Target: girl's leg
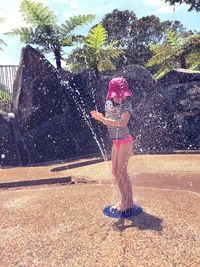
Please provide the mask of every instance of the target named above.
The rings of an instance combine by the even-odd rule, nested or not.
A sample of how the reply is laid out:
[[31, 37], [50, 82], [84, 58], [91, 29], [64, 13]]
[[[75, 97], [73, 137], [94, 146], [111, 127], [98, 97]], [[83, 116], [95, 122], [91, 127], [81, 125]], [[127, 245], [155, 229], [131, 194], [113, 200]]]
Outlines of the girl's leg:
[[114, 205], [115, 208], [120, 209], [121, 209], [122, 203], [126, 202], [125, 201], [125, 194], [123, 186], [120, 185], [120, 180], [118, 176], [118, 163], [119, 151], [119, 147], [115, 145], [113, 145], [112, 148], [111, 161], [112, 159], [112, 173], [114, 178], [114, 182], [117, 187], [120, 201], [119, 200], [119, 204]]
[[126, 144], [121, 144], [119, 147], [113, 146], [112, 153], [112, 160], [113, 174], [115, 178], [119, 190], [120, 196], [120, 204], [116, 207], [121, 210], [125, 210], [133, 206], [132, 191], [132, 186], [127, 172], [127, 168], [128, 160], [132, 150], [133, 146], [133, 144], [128, 143]]
[[126, 144], [122, 144], [119, 149], [118, 160], [118, 172], [119, 182], [119, 186], [123, 188], [124, 196], [123, 194], [122, 199], [125, 199], [125, 203], [123, 200], [122, 205], [122, 210], [125, 210], [132, 207], [133, 205], [132, 186], [131, 180], [130, 179], [128, 175], [127, 168], [129, 157], [131, 154], [133, 148], [133, 144], [128, 143]]

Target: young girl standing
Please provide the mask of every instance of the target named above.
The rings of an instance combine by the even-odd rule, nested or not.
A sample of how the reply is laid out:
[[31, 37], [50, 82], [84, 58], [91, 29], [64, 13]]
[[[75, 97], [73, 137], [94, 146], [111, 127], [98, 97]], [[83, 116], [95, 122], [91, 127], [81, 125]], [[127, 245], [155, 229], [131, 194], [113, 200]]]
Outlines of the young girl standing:
[[132, 113], [132, 107], [129, 98], [132, 94], [128, 87], [128, 83], [126, 79], [122, 77], [118, 77], [112, 79], [109, 83], [108, 94], [107, 92], [105, 107], [105, 116], [101, 113], [95, 110], [91, 111], [91, 116], [95, 119], [101, 122], [106, 125], [108, 129], [109, 135], [112, 141], [112, 151], [111, 155], [112, 165], [112, 173], [115, 178], [116, 183], [119, 189], [120, 197], [119, 203], [108, 207], [111, 213], [111, 217], [120, 217], [120, 213], [125, 214], [123, 213], [133, 214], [134, 212], [138, 213], [137, 206], [134, 205], [133, 201], [132, 190], [132, 186], [127, 171], [127, 166], [129, 158], [133, 149], [134, 141], [129, 131], [128, 124], [130, 118]]

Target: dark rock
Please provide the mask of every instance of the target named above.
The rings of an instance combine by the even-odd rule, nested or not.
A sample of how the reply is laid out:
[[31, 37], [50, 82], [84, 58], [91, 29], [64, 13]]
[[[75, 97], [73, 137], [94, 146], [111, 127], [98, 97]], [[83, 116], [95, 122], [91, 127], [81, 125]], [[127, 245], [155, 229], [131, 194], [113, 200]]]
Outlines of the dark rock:
[[[123, 70], [116, 72], [114, 76], [124, 76], [128, 81], [130, 90], [132, 91], [133, 95], [130, 100], [131, 100], [133, 108], [133, 115], [130, 121], [129, 126], [132, 134], [136, 140], [135, 145], [135, 153], [163, 153], [172, 152], [180, 142], [180, 133], [177, 121], [174, 117], [174, 107], [166, 97], [160, 93], [158, 91], [155, 81], [149, 71], [141, 66], [133, 65], [124, 68]], [[101, 85], [100, 85], [104, 90], [102, 94], [105, 98], [107, 92], [109, 80], [113, 78], [113, 76], [107, 76], [102, 78]]]
[[60, 83], [58, 76], [57, 70], [36, 50], [30, 46], [26, 46], [28, 47], [22, 49], [21, 58], [18, 70], [17, 71], [16, 76], [13, 87], [12, 107], [12, 111], [18, 116], [20, 125], [20, 130], [22, 135], [27, 131], [34, 128], [51, 118], [57, 115], [62, 113], [65, 107], [65, 100]]
[[131, 122], [131, 128], [133, 128], [133, 136], [135, 133], [136, 139], [136, 153], [170, 153], [178, 147], [180, 143], [180, 131], [178, 123], [174, 117], [174, 108], [171, 104], [165, 97], [155, 91], [150, 94], [142, 101], [140, 105], [135, 111], [134, 117]]
[[185, 149], [183, 150], [191, 149], [198, 150], [200, 149], [199, 132], [200, 132], [199, 127], [200, 105], [200, 72], [198, 71], [183, 70], [177, 69], [179, 70], [174, 70], [169, 73], [158, 81], [157, 86], [160, 93], [166, 97], [168, 102], [173, 106], [174, 116], [179, 126], [181, 138], [178, 149]]
[[194, 71], [186, 69], [182, 69], [178, 68], [180, 69], [174, 69], [158, 80], [158, 86], [162, 86], [161, 87], [165, 86], [169, 86], [173, 84], [186, 83], [194, 81], [199, 81], [200, 83], [200, 71]]
[[[130, 89], [134, 95], [131, 99], [134, 111], [130, 123], [131, 132], [136, 139], [136, 153], [169, 153], [175, 149], [182, 148], [192, 143], [196, 148], [200, 142], [197, 135], [199, 122], [199, 104], [197, 100], [199, 93], [199, 74], [187, 73], [179, 70], [175, 70], [168, 74], [157, 82], [152, 77], [150, 73], [143, 67], [135, 65], [129, 66], [120, 71], [116, 72], [114, 76], [108, 75], [100, 75], [98, 80], [93, 72], [89, 70], [74, 74], [61, 70], [57, 70], [37, 51], [28, 45], [22, 52], [21, 61], [15, 82], [12, 103], [12, 109], [15, 114], [15, 119], [13, 125], [2, 127], [11, 127], [10, 134], [4, 138], [10, 142], [4, 142], [4, 146], [13, 146], [13, 156], [19, 154], [13, 164], [34, 164], [83, 156], [96, 153], [100, 154], [108, 158], [106, 151], [110, 151], [110, 142], [106, 127], [91, 118], [90, 111], [94, 108], [104, 113], [104, 105], [110, 79], [117, 76], [123, 76], [128, 80]], [[194, 118], [188, 118], [188, 112], [196, 114]], [[13, 142], [12, 140], [11, 129], [13, 133]]]
[[9, 166], [15, 166], [20, 165], [20, 157], [16, 146], [15, 137], [15, 132], [14, 127], [15, 129], [14, 123], [15, 125], [15, 119], [13, 115], [14, 114], [7, 114], [3, 112], [0, 112], [0, 167]]
[[109, 80], [110, 81], [113, 77], [120, 77], [122, 76], [127, 79], [127, 80], [129, 84], [129, 88], [132, 92], [133, 93], [132, 102], [135, 107], [140, 104], [141, 101], [150, 93], [151, 93], [154, 88], [155, 81], [152, 76], [148, 70], [141, 66], [135, 65], [130, 65], [132, 66], [127, 66], [123, 69], [119, 71], [116, 72], [115, 75], [111, 76], [102, 76], [102, 78], [99, 83], [99, 87], [102, 92], [103, 93], [101, 93], [104, 99], [105, 99], [107, 93]]
[[75, 117], [67, 117], [66, 114], [62, 114], [55, 117], [45, 122], [41, 125], [31, 130], [26, 132], [24, 136], [25, 144], [26, 142], [30, 155], [30, 161], [32, 164], [52, 161], [62, 159], [70, 159], [75, 157], [82, 156], [94, 153], [99, 153], [99, 149], [88, 127], [85, 126], [83, 121], [79, 118]]

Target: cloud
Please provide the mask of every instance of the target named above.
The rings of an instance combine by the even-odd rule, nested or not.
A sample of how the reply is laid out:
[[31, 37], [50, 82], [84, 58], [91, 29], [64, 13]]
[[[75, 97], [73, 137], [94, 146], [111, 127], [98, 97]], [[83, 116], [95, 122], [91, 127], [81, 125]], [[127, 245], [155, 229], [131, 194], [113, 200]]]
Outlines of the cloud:
[[166, 14], [174, 12], [174, 6], [159, 6], [161, 7], [157, 7], [155, 10], [155, 13], [160, 14]]
[[[72, 9], [76, 9], [80, 7], [80, 6], [77, 0], [52, 0], [52, 2], [62, 4], [68, 4]], [[44, 1], [46, 0], [42, 0]]]
[[154, 11], [153, 12], [153, 13], [160, 14], [166, 14], [174, 12], [174, 6], [170, 6], [167, 2], [166, 4], [163, 0], [143, 0], [143, 4], [147, 6], [147, 5], [150, 6], [155, 7]]
[[74, 9], [78, 9], [80, 6], [77, 0], [70, 0], [69, 2], [70, 6]]
[[166, 4], [161, 0], [143, 0], [143, 4], [145, 5], [156, 6], [160, 6], [164, 4]]
[[[0, 16], [1, 18], [5, 18], [4, 22], [2, 24], [1, 22], [0, 31], [1, 34], [12, 30], [14, 28], [18, 28], [27, 26], [28, 25], [24, 22], [22, 17], [20, 13], [16, 11], [12, 11], [1, 9], [0, 10]], [[6, 17], [5, 15], [6, 13]]]

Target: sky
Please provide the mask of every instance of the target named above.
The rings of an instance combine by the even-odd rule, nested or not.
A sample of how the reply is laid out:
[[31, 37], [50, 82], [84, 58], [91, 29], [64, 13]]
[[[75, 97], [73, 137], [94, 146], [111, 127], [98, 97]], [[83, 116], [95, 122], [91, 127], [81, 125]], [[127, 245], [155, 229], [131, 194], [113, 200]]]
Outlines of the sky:
[[[105, 14], [110, 13], [116, 8], [121, 11], [127, 10], [132, 11], [136, 14], [137, 18], [150, 15], [155, 15], [160, 18], [161, 21], [170, 20], [179, 20], [187, 30], [195, 30], [200, 31], [200, 14], [194, 11], [190, 12], [187, 11], [189, 6], [185, 4], [173, 6], [171, 6], [162, 0], [91, 0], [36, 0], [53, 10], [58, 19], [58, 24], [62, 23], [71, 16], [82, 14], [96, 14], [96, 19], [84, 29], [85, 28], [80, 28], [79, 33], [90, 29], [92, 26], [101, 21]], [[7, 0], [1, 1], [0, 8], [0, 18], [5, 18], [4, 22], [0, 24], [0, 39], [3, 39], [8, 45], [2, 47], [4, 51], [0, 51], [0, 65], [18, 65], [20, 60], [21, 48], [25, 46], [25, 44], [21, 43], [19, 37], [10, 37], [4, 35], [4, 33], [13, 30], [11, 29], [27, 26], [19, 12], [19, 7], [21, 3], [21, 0]], [[51, 61], [55, 65], [52, 56], [47, 56], [47, 59]]]

